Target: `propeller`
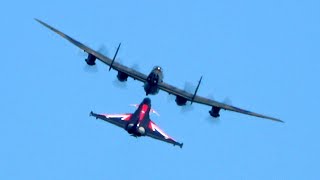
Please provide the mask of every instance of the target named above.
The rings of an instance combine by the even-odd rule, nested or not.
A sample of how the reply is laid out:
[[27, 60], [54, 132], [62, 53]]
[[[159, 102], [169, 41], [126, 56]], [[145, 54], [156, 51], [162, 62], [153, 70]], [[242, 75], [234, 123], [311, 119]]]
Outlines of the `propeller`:
[[[209, 115], [208, 114], [206, 118], [205, 118], [207, 122], [211, 124], [218, 125], [222, 122], [221, 121], [220, 117], [216, 118], [213, 117]], [[232, 102], [230, 98], [229, 97], [225, 97], [223, 101], [221, 102], [228, 105], [232, 105]], [[215, 100], [215, 99], [213, 94], [209, 94], [207, 97], [210, 99]]]
[[131, 65], [131, 68], [137, 71], [141, 70], [140, 69], [140, 67], [138, 63], [133, 63], [135, 64]]
[[[196, 86], [193, 83], [189, 82], [185, 82], [183, 90], [192, 94], [194, 94], [195, 90], [196, 90]], [[189, 101], [185, 104], [187, 105], [181, 106], [181, 111], [179, 112], [184, 113], [185, 113], [193, 110], [194, 108], [191, 104], [191, 102]], [[175, 95], [170, 94], [167, 96], [167, 100], [168, 102], [175, 101], [176, 97]]]
[[[94, 73], [98, 72], [98, 67], [97, 65], [91, 66], [90, 66], [86, 64], [85, 63], [83, 70], [86, 72], [90, 73]], [[97, 51], [102, 54], [107, 56], [108, 54], [108, 52], [106, 46], [102, 44], [103, 45], [100, 45]], [[84, 52], [86, 51], [80, 50], [79, 49], [78, 55], [82, 57], [82, 59], [86, 59], [88, 57], [88, 53]]]
[[[117, 78], [116, 76], [112, 83], [115, 87], [122, 89], [127, 89], [127, 85], [128, 86], [126, 82], [127, 81], [122, 82], [117, 79]], [[122, 62], [123, 62], [121, 58], [117, 58], [116, 60], [117, 62], [122, 64]]]
[[88, 73], [97, 73], [98, 71], [98, 66], [94, 65], [95, 66], [90, 66], [86, 64], [85, 64], [83, 68], [84, 71]]
[[221, 122], [220, 117], [216, 118], [211, 117], [213, 116], [207, 115], [205, 119], [207, 123], [208, 121], [208, 123], [213, 125], [217, 125], [221, 124]]
[[[119, 81], [116, 77], [114, 81], [113, 80], [113, 85], [119, 88], [127, 88], [127, 84], [125, 80], [124, 82]], [[133, 65], [129, 66], [131, 68], [137, 71], [139, 71], [140, 68], [138, 63], [134, 63]], [[122, 61], [123, 63], [122, 59], [118, 58], [117, 57], [116, 61], [121, 64], [123, 64]]]
[[189, 93], [193, 94], [195, 92], [196, 88], [196, 86], [191, 82], [187, 82], [189, 81], [185, 82], [184, 86], [184, 90]]
[[190, 102], [187, 102], [187, 104], [181, 107], [181, 113], [186, 113], [192, 111], [194, 109], [194, 105], [193, 107]]
[[112, 83], [115, 87], [125, 89], [127, 89], [127, 83], [126, 82], [122, 82], [120, 81], [116, 78], [115, 78]]
[[104, 44], [100, 45], [100, 46], [97, 51], [102, 54], [106, 56], [110, 55], [109, 54], [109, 51], [108, 50]]
[[167, 102], [171, 102], [175, 101], [176, 96], [171, 94], [168, 94], [167, 98]]
[[[184, 86], [184, 90], [189, 93], [194, 94], [196, 89], [196, 85], [193, 83], [188, 81], [186, 82], [185, 82]], [[183, 113], [191, 111], [194, 109], [194, 105], [193, 107], [190, 101], [188, 101], [186, 105], [181, 107], [181, 112]]]

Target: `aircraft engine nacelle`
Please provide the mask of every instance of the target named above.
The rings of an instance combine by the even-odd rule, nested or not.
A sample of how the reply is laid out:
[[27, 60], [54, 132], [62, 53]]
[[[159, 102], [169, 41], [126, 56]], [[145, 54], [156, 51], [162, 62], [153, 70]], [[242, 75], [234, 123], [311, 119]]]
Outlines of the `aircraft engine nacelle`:
[[212, 108], [209, 112], [209, 113], [212, 117], [217, 118], [221, 115], [219, 113], [220, 111], [222, 109], [214, 106], [212, 106]]
[[187, 101], [188, 100], [180, 96], [176, 96], [176, 97], [175, 101], [178, 106], [181, 106], [186, 105]]
[[140, 135], [144, 135], [145, 133], [145, 128], [143, 127], [138, 127], [138, 129], [137, 130]]
[[128, 132], [128, 133], [132, 134], [134, 130], [133, 126], [134, 128], [134, 124], [132, 123], [131, 123], [127, 125], [126, 129]]
[[122, 82], [127, 81], [128, 75], [122, 72], [118, 71], [118, 72], [117, 76], [118, 80]]
[[88, 56], [85, 60], [88, 65], [91, 66], [95, 65], [95, 63], [96, 57], [94, 55], [90, 54], [88, 54]]

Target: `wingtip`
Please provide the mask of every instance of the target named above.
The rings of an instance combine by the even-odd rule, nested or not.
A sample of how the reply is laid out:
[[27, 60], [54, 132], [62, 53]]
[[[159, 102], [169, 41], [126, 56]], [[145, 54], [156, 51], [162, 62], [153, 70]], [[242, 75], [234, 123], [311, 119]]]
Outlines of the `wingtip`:
[[284, 123], [285, 123], [285, 122], [279, 119], [275, 118], [268, 118], [270, 119], [277, 122]]
[[49, 28], [51, 28], [49, 25], [42, 21], [36, 18], [34, 18], [34, 20], [43, 25]]
[[40, 23], [42, 23], [42, 21], [36, 18], [34, 18], [34, 20]]

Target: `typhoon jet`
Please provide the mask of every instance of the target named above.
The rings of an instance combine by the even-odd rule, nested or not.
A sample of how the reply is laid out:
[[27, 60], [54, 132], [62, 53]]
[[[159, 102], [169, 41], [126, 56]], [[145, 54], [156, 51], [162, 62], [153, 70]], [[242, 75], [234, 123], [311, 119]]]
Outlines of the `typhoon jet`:
[[220, 109], [227, 110], [258, 117], [273, 120], [273, 121], [284, 122], [281, 120], [273, 117], [267, 116], [243, 109], [223, 103], [207, 98], [197, 95], [198, 90], [202, 79], [202, 76], [200, 79], [194, 93], [191, 93], [171, 85], [163, 81], [163, 69], [159, 66], [155, 66], [148, 75], [147, 75], [136, 70], [128, 67], [120, 63], [115, 61], [119, 50], [121, 45], [121, 42], [112, 58], [106, 56], [99, 52], [92, 49], [67, 35], [55, 28], [42, 21], [35, 19], [37, 21], [41, 24], [58, 34], [76, 46], [85, 51], [88, 55], [85, 61], [90, 66], [94, 66], [97, 59], [108, 66], [109, 66], [109, 71], [112, 69], [118, 71], [117, 78], [119, 81], [123, 82], [127, 81], [128, 77], [129, 77], [144, 83], [144, 90], [147, 96], [148, 94], [154, 95], [157, 94], [160, 89], [172, 95], [176, 96], [175, 101], [178, 106], [184, 106], [188, 103], [186, 102], [203, 104], [211, 107], [209, 113], [212, 117], [216, 118], [220, 116]]
[[141, 103], [141, 104], [136, 106], [137, 110], [133, 113], [117, 114], [97, 114], [91, 111], [90, 116], [106, 121], [126, 130], [128, 133], [135, 137], [148, 136], [152, 138], [160, 140], [171, 144], [176, 145], [182, 148], [183, 144], [178, 142], [168, 135], [155, 124], [150, 118], [149, 114], [153, 112], [156, 113], [154, 112], [156, 111], [151, 108], [151, 101], [149, 98], [145, 98]]

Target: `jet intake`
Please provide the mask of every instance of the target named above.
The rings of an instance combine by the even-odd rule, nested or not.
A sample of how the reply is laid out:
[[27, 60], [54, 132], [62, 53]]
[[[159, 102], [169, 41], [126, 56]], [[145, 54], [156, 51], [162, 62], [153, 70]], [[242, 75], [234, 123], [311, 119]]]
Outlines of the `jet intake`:
[[136, 124], [131, 123], [127, 125], [126, 129], [129, 134], [131, 134], [136, 137], [143, 136], [145, 135], [146, 131], [144, 127], [135, 125]]
[[85, 60], [88, 65], [91, 66], [95, 65], [95, 63], [96, 57], [94, 55], [90, 54], [88, 54], [88, 56]]
[[222, 109], [214, 106], [212, 106], [212, 108], [209, 112], [209, 113], [212, 117], [217, 118], [221, 115], [219, 113], [220, 111]]
[[128, 75], [122, 72], [118, 71], [118, 72], [117, 76], [118, 80], [122, 82], [127, 81]]
[[138, 127], [137, 129], [137, 133], [138, 132], [140, 136], [145, 134], [145, 128], [143, 127]]
[[127, 125], [126, 129], [129, 134], [132, 134], [134, 130], [133, 126], [134, 128], [134, 124], [131, 123]]
[[176, 97], [175, 101], [178, 106], [181, 106], [186, 105], [187, 101], [187, 99], [180, 96], [176, 96]]

